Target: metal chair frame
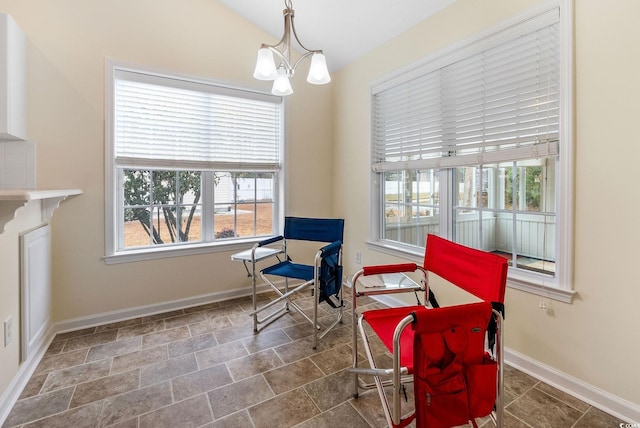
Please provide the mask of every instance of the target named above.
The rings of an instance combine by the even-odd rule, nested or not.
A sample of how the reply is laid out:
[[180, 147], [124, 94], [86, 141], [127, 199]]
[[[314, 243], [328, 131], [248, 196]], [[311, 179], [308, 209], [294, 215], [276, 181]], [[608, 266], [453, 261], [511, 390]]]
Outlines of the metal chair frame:
[[[431, 258], [439, 256], [432, 251], [428, 254], [429, 241], [441, 251], [445, 251], [449, 245], [460, 246], [430, 234], [427, 241], [427, 252], [425, 252], [425, 269], [414, 263], [409, 263], [380, 266], [368, 266], [355, 273], [351, 282], [352, 290], [353, 330], [352, 339], [353, 359], [351, 371], [354, 375], [354, 397], [358, 397], [360, 389], [377, 389], [382, 403], [385, 416], [390, 427], [400, 427], [406, 422], [407, 414], [403, 419], [401, 401], [403, 396], [402, 385], [413, 381], [413, 372], [401, 364], [402, 347], [401, 340], [403, 332], [415, 321], [412, 310], [430, 310], [427, 304], [429, 293], [429, 273], [434, 271], [429, 269], [429, 263], [434, 263], [436, 274], [441, 275], [442, 261]], [[424, 293], [423, 303], [405, 308], [390, 308], [407, 314], [397, 323], [393, 333], [392, 368], [378, 368], [367, 336], [365, 315], [357, 312], [357, 297], [372, 296], [393, 293], [407, 293], [405, 292]], [[492, 311], [496, 324], [495, 332], [486, 334], [493, 336], [493, 346], [490, 350], [493, 358], [498, 364], [495, 407], [490, 417], [496, 427], [502, 427], [504, 417], [503, 412], [504, 381], [503, 360], [503, 312], [495, 308], [503, 309], [507, 265], [505, 260], [504, 264], [500, 260], [494, 269], [499, 277], [494, 279], [502, 288], [486, 295], [468, 286], [472, 278], [458, 277], [464, 284], [452, 284], [468, 291], [485, 301], [499, 300]], [[422, 278], [413, 286], [387, 289], [383, 288], [357, 289], [358, 282], [361, 278], [373, 275], [380, 275], [404, 272], [417, 272]], [[371, 368], [360, 368], [358, 357], [358, 331], [363, 342], [365, 352]], [[393, 386], [392, 400], [390, 404], [383, 388]], [[373, 382], [367, 383], [360, 377], [364, 375], [373, 376]], [[446, 263], [456, 263], [449, 254]], [[461, 265], [462, 270], [469, 269]], [[487, 343], [492, 343], [488, 338]]]
[[[352, 338], [353, 358], [352, 367], [357, 369], [359, 364], [358, 353], [358, 335], [359, 327], [362, 323], [362, 317], [358, 316], [357, 305], [357, 298], [359, 297], [414, 292], [423, 294], [423, 301], [426, 305], [429, 291], [426, 270], [414, 263], [407, 263], [394, 265], [365, 267], [355, 273], [351, 282], [352, 286]], [[374, 288], [367, 290], [358, 291], [357, 285], [359, 280], [362, 276], [381, 275], [393, 273], [405, 273], [407, 272], [418, 272], [422, 275], [419, 283], [413, 282], [413, 285], [400, 288]], [[360, 389], [366, 390], [378, 387], [387, 386], [391, 384], [391, 380], [382, 383], [378, 377], [374, 378], [375, 382], [366, 382], [357, 375], [385, 376], [388, 377], [392, 375], [393, 369], [364, 369], [352, 370], [354, 373], [354, 397], [357, 397]], [[370, 347], [366, 346], [365, 347], [369, 361], [373, 360]]]
[[[251, 260], [253, 267], [253, 309], [251, 313], [253, 317], [254, 332], [258, 332], [261, 324], [267, 325], [294, 309], [308, 322], [313, 326], [313, 349], [317, 349], [318, 339], [322, 338], [334, 327], [342, 321], [343, 312], [342, 307], [342, 287], [340, 287], [337, 309], [337, 316], [331, 325], [323, 329], [318, 322], [318, 307], [322, 293], [322, 280], [320, 276], [323, 261], [331, 257], [337, 257], [337, 267], [342, 270], [342, 242], [344, 222], [342, 219], [321, 219], [290, 217], [286, 217], [284, 235], [271, 238], [255, 244], [251, 251]], [[258, 308], [257, 289], [255, 284], [256, 272], [256, 263], [260, 249], [271, 248], [274, 243], [281, 243], [280, 251], [274, 251], [274, 255], [283, 254], [283, 260], [278, 259], [279, 263], [260, 270], [259, 275], [266, 285], [279, 296], [275, 299]], [[329, 243], [318, 250], [315, 255], [313, 265], [296, 264], [292, 262], [286, 242], [291, 240], [309, 241]], [[310, 316], [291, 298], [294, 294], [310, 288], [314, 299], [313, 312]], [[258, 314], [282, 302], [280, 308], [261, 319]], [[284, 279], [284, 285], [280, 287], [269, 277], [273, 275]], [[291, 288], [289, 282], [290, 278], [303, 281]], [[294, 276], [288, 276], [292, 271]]]

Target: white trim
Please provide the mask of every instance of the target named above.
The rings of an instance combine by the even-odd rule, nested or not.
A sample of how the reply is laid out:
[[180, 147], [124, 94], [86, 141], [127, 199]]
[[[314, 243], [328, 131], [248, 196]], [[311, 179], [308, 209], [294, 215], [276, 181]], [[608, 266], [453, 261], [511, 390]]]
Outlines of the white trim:
[[[139, 317], [153, 315], [197, 306], [215, 302], [219, 302], [241, 297], [251, 296], [251, 286], [238, 289], [212, 293], [181, 299], [155, 304], [141, 306], [114, 311], [104, 312], [99, 314], [71, 319], [59, 322], [55, 324], [55, 329], [56, 333], [71, 331], [127, 320]], [[269, 290], [266, 285], [257, 286], [257, 293], [265, 292]], [[248, 311], [246, 316], [249, 317]]]
[[396, 241], [384, 240], [371, 241], [371, 240], [366, 242], [367, 247], [375, 251], [394, 256], [417, 263], [422, 264], [424, 260], [424, 255], [425, 251], [424, 247], [414, 246]]
[[562, 302], [571, 304], [577, 292], [573, 290], [557, 287], [557, 280], [551, 281], [546, 285], [544, 275], [535, 275], [518, 269], [516, 274], [512, 274], [510, 268], [510, 273], [508, 278], [507, 285], [511, 288]]
[[179, 244], [154, 247], [147, 247], [137, 250], [127, 250], [103, 257], [104, 262], [108, 265], [115, 264], [177, 257], [220, 252], [235, 252], [245, 250], [251, 248], [255, 243], [275, 235], [254, 237], [243, 240], [233, 240], [210, 243], [199, 243]]
[[568, 292], [574, 289], [574, 223], [574, 188], [574, 157], [575, 143], [574, 116], [575, 108], [574, 103], [573, 40], [573, 0], [560, 0], [560, 50], [560, 85], [562, 89], [560, 96], [560, 115], [559, 128], [561, 142], [559, 162], [560, 166], [560, 174], [557, 178], [556, 189], [557, 195], [556, 220], [557, 224], [556, 239], [556, 252], [559, 268], [556, 278], [558, 288]]
[[118, 184], [115, 179], [114, 172], [114, 161], [115, 157], [114, 153], [113, 136], [114, 122], [114, 76], [117, 63], [107, 58], [105, 64], [105, 111], [104, 115], [105, 133], [105, 139], [104, 143], [105, 149], [104, 167], [105, 175], [105, 252], [106, 255], [114, 254], [118, 245], [118, 238], [115, 226], [116, 222], [116, 216], [118, 211], [116, 207], [118, 203], [116, 191]]
[[4, 424], [11, 411], [36, 369], [46, 352], [55, 335], [54, 326], [50, 323], [42, 330], [46, 332], [38, 337], [39, 343], [34, 343], [30, 352], [26, 360], [22, 362], [16, 374], [2, 395], [0, 395], [0, 427]]
[[508, 365], [532, 376], [539, 380], [575, 397], [607, 413], [623, 420], [630, 424], [640, 425], [640, 406], [634, 404], [569, 375], [528, 357], [512, 349], [505, 348], [505, 361]]

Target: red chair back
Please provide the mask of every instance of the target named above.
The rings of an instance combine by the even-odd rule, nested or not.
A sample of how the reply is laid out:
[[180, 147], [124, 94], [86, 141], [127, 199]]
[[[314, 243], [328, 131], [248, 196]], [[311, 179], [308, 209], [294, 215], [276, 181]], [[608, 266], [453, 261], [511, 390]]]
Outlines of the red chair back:
[[507, 259], [499, 255], [467, 247], [434, 235], [428, 234], [424, 262], [424, 267], [427, 271], [432, 272], [481, 299], [489, 302], [504, 303], [508, 263]]

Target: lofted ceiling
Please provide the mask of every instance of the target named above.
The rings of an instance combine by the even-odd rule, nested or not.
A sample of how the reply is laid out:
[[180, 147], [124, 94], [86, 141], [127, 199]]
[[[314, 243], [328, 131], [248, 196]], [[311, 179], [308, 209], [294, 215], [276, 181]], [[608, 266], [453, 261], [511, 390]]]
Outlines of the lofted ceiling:
[[[337, 70], [396, 36], [454, 2], [456, 0], [293, 0], [292, 5], [295, 12], [295, 27], [301, 42], [309, 49], [323, 49], [329, 68], [333, 71]], [[285, 7], [284, 0], [217, 0], [222, 4], [241, 15], [279, 40], [283, 33], [283, 17], [282, 12]], [[266, 40], [256, 40], [256, 50], [262, 42], [274, 42]], [[294, 49], [295, 42], [291, 42]]]

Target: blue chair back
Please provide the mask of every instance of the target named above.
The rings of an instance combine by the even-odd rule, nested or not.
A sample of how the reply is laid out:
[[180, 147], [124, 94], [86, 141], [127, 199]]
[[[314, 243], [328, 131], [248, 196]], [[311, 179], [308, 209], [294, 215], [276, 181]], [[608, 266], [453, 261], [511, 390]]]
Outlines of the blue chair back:
[[323, 242], [328, 242], [343, 241], [344, 223], [344, 219], [314, 218], [290, 217], [285, 217], [284, 238], [287, 239]]

